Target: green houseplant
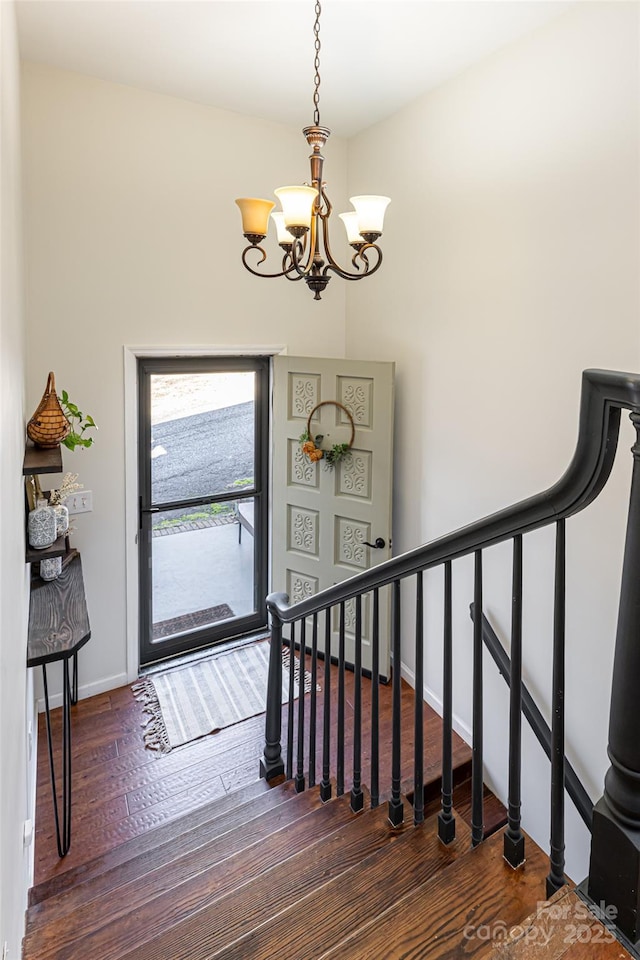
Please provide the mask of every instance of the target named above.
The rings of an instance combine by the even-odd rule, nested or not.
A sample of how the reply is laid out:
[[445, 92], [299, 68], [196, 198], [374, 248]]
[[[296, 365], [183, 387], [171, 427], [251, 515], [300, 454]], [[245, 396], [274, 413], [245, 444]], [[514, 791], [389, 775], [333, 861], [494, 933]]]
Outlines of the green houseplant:
[[63, 411], [71, 426], [71, 430], [64, 440], [61, 441], [68, 449], [73, 450], [77, 447], [90, 447], [95, 439], [91, 436], [85, 436], [85, 432], [90, 429], [98, 430], [97, 426], [92, 416], [84, 414], [75, 404], [70, 401], [67, 391], [63, 390], [59, 399]]

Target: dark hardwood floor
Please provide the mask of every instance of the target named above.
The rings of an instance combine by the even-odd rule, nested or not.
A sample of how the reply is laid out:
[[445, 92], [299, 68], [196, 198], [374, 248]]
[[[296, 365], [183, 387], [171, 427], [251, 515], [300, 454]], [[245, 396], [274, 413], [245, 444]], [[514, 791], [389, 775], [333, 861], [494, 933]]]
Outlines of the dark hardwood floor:
[[[110, 851], [126, 840], [141, 835], [166, 822], [259, 779], [259, 759], [263, 748], [264, 714], [180, 747], [165, 755], [157, 755], [145, 748], [143, 740], [144, 713], [128, 685], [80, 702], [72, 711], [73, 765], [72, 843], [69, 853], [62, 861], [57, 857], [44, 717], [40, 717], [38, 744], [38, 776], [36, 809], [35, 884], [39, 883]], [[390, 778], [391, 686], [380, 686], [381, 792], [387, 793]], [[440, 770], [441, 723], [436, 714], [425, 705], [425, 779], [436, 779]], [[402, 777], [409, 786], [413, 765], [413, 692], [403, 681], [402, 698], [402, 726], [403, 732]], [[363, 782], [369, 784], [370, 730], [370, 681], [363, 680]], [[346, 673], [346, 744], [345, 748], [346, 788], [350, 783], [354, 674]], [[318, 695], [317, 781], [321, 775], [322, 696]], [[455, 766], [468, 762], [470, 749], [455, 737]], [[52, 712], [53, 745], [59, 745], [61, 709]], [[335, 725], [332, 721], [332, 767], [335, 762]], [[332, 667], [332, 692], [337, 688], [337, 670]], [[58, 769], [61, 761], [59, 746], [53, 746]], [[283, 710], [283, 732], [286, 728], [286, 706]], [[308, 714], [310, 697], [304, 698]]]

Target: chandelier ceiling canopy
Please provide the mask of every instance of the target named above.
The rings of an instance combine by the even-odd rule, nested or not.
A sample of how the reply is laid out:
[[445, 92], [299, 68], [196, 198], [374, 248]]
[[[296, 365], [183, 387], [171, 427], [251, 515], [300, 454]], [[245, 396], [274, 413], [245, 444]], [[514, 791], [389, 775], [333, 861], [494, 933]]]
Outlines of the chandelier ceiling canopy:
[[[352, 271], [340, 267], [332, 255], [329, 238], [329, 222], [332, 210], [323, 179], [324, 158], [321, 152], [330, 134], [330, 129], [320, 124], [319, 98], [320, 76], [320, 0], [316, 0], [314, 29], [315, 67], [313, 124], [304, 128], [303, 133], [312, 151], [310, 156], [311, 176], [309, 185], [278, 187], [274, 192], [281, 205], [281, 211], [274, 211], [275, 202], [258, 198], [239, 198], [235, 201], [242, 213], [242, 231], [249, 243], [242, 252], [242, 261], [247, 270], [255, 276], [272, 278], [285, 277], [290, 280], [304, 279], [318, 301], [333, 273], [346, 280], [359, 280], [376, 273], [382, 262], [382, 252], [377, 242], [382, 233], [384, 214], [390, 198], [381, 196], [358, 196], [350, 198], [354, 210], [339, 215], [345, 226], [348, 242], [354, 251], [351, 261]], [[274, 221], [278, 243], [284, 252], [280, 270], [275, 273], [263, 273], [258, 269], [268, 256], [261, 244], [266, 239], [270, 217]], [[253, 257], [254, 265], [250, 264], [248, 257]]]

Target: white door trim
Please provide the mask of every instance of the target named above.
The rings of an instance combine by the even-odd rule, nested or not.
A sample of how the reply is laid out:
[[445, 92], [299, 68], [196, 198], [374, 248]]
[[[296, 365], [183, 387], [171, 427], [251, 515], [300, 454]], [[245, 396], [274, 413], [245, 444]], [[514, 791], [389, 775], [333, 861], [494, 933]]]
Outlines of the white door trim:
[[139, 569], [137, 543], [138, 525], [138, 452], [137, 448], [138, 408], [137, 359], [142, 356], [151, 357], [246, 356], [270, 356], [287, 353], [287, 345], [235, 345], [161, 346], [157, 345], [123, 345], [124, 382], [125, 495], [125, 587], [127, 680], [132, 683], [139, 674], [138, 623], [138, 597]]

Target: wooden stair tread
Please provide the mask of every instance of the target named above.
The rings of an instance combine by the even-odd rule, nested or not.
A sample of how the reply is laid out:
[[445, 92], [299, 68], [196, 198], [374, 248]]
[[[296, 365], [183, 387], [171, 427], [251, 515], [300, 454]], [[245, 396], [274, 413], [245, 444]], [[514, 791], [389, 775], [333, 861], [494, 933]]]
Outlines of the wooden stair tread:
[[[311, 836], [319, 847], [327, 843], [326, 838], [354, 820], [347, 796], [323, 805], [316, 790], [295, 795], [291, 801], [245, 824], [204, 848], [143, 878], [114, 891], [106, 898], [93, 901], [72, 912], [73, 925], [64, 916], [60, 921], [37, 926], [25, 939], [25, 954], [40, 958], [48, 956], [70, 960], [90, 956], [102, 960], [119, 957], [136, 945], [136, 956], [141, 945], [213, 904], [218, 904], [229, 890], [246, 885], [247, 881], [268, 871], [275, 863], [283, 874], [289, 875], [291, 855], [301, 854], [301, 863], [308, 857]], [[283, 848], [290, 856], [286, 863], [282, 859]], [[251, 843], [246, 839], [251, 831]]]
[[63, 872], [31, 888], [28, 901], [32, 906], [71, 888], [126, 862], [173, 841], [187, 831], [193, 831], [229, 815], [236, 820], [238, 816], [238, 807], [256, 800], [262, 809], [267, 809], [282, 802], [293, 794], [294, 787], [291, 781], [270, 789], [263, 779], [255, 782], [237, 791], [217, 798], [195, 809], [187, 815], [179, 816], [121, 844], [104, 854]]
[[504, 923], [507, 928], [524, 920], [543, 895], [548, 860], [537, 846], [527, 837], [527, 861], [522, 868], [513, 871], [503, 860], [502, 835], [494, 835], [446, 869], [416, 888], [405, 888], [400, 897], [386, 903], [383, 912], [371, 911], [366, 925], [353, 931], [335, 947], [316, 954], [315, 960], [381, 960], [400, 960], [404, 958], [436, 960], [471, 955], [477, 960], [490, 955], [493, 945], [490, 940], [475, 935], [476, 929]]
[[207, 865], [231, 855], [244, 846], [248, 846], [258, 838], [280, 828], [276, 824], [293, 822], [320, 802], [309, 795], [297, 795], [292, 782], [285, 788], [276, 788], [255, 798], [252, 802], [224, 811], [221, 816], [206, 821], [155, 846], [112, 866], [103, 864], [104, 858], [98, 858], [94, 868], [102, 870], [30, 907], [27, 914], [27, 934], [37, 924], [56, 920], [86, 904], [134, 882], [141, 884], [144, 877], [155, 873], [160, 869], [171, 869], [173, 881], [178, 882], [179, 863], [192, 865], [192, 873], [198, 872], [194, 865], [204, 860]]
[[[508, 823], [508, 813], [505, 807], [490, 789], [485, 784], [483, 792], [483, 810], [484, 834], [485, 840]], [[462, 783], [458, 789], [454, 789], [454, 804], [458, 813], [470, 828], [472, 815], [471, 802], [471, 780]]]
[[[347, 802], [323, 804], [316, 790], [294, 795], [286, 802], [247, 821], [236, 823], [235, 828], [196, 849], [181, 854], [141, 876], [131, 875], [131, 861], [112, 870], [106, 879], [110, 886], [108, 891], [101, 889], [101, 876], [77, 889], [86, 901], [76, 903], [73, 890], [50, 908], [44, 902], [42, 914], [32, 917], [24, 942], [29, 951], [39, 957], [54, 955], [64, 946], [68, 946], [64, 956], [75, 956], [75, 945], [69, 947], [79, 935], [78, 947], [85, 952], [90, 943], [92, 956], [105, 957], [117, 940], [114, 924], [120, 922], [140, 925], [140, 936], [149, 937], [142, 930], [161, 930], [252, 877], [265, 872], [282, 854], [283, 845], [293, 853], [308, 846], [310, 834], [320, 839], [351, 820], [353, 816]], [[128, 945], [136, 936], [129, 931], [127, 938]], [[313, 826], [309, 818], [316, 813]]]
[[506, 938], [494, 944], [490, 956], [491, 960], [630, 960], [630, 955], [614, 936], [588, 909], [571, 885], [566, 885], [549, 900], [539, 903], [537, 909], [521, 924], [508, 932]]
[[[291, 860], [258, 882], [240, 890], [176, 927], [166, 935], [152, 940], [141, 950], [133, 951], [122, 960], [195, 960], [223, 957], [227, 960], [271, 960], [275, 957], [293, 960], [318, 960], [320, 936], [323, 945], [329, 941], [337, 942], [351, 931], [362, 910], [383, 909], [392, 893], [406, 890], [407, 886], [422, 881], [452, 863], [470, 843], [469, 833], [462, 823], [460, 838], [446, 848], [437, 840], [435, 818], [417, 829], [411, 824], [394, 831], [388, 823], [386, 805], [361, 814], [327, 843], [317, 844], [299, 856], [293, 872]], [[252, 928], [247, 933], [244, 921], [248, 913], [252, 919]]]

